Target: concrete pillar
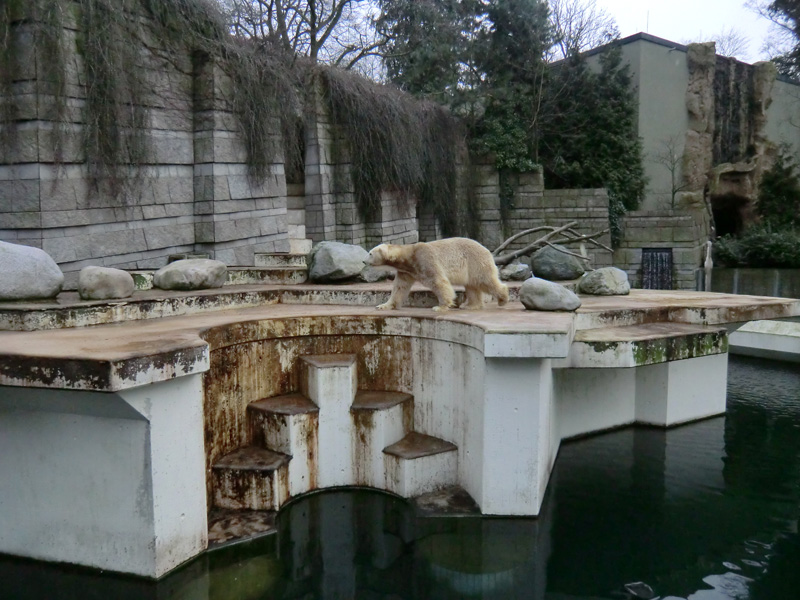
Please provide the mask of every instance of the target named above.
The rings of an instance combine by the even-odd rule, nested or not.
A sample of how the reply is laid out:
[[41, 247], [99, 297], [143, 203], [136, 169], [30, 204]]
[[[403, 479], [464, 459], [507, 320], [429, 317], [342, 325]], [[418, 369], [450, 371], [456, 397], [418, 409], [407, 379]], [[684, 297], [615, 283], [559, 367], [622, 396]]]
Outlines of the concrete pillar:
[[353, 484], [354, 478], [352, 440], [351, 432], [352, 422], [350, 410], [357, 388], [355, 355], [322, 355], [302, 357], [301, 387], [303, 394], [319, 406], [318, 459], [317, 463], [318, 467], [317, 486], [322, 488]]
[[669, 426], [724, 413], [726, 408], [727, 374], [727, 353], [718, 354], [639, 367], [636, 370], [636, 422], [664, 426]]
[[475, 498], [484, 514], [523, 515], [537, 515], [540, 508], [553, 461], [550, 426], [552, 377], [551, 360], [534, 358], [487, 358], [485, 362], [482, 483], [479, 497]]
[[0, 535], [0, 552], [43, 560], [75, 564], [153, 578], [159, 577], [204, 550], [207, 544], [206, 504], [201, 375], [194, 375], [115, 393], [3, 387], [0, 396], [0, 514], [4, 515]]

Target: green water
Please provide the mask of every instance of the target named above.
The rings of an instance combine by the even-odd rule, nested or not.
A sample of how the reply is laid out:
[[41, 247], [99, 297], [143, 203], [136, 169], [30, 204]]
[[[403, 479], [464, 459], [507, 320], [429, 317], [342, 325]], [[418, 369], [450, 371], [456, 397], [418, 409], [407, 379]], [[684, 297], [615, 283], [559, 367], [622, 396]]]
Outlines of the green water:
[[621, 599], [633, 597], [624, 586], [643, 581], [661, 600], [800, 600], [800, 369], [797, 365], [731, 357], [728, 415], [668, 431], [634, 428], [562, 445], [539, 519], [461, 518], [415, 518], [405, 502], [376, 492], [338, 491], [310, 496], [291, 505], [280, 514], [278, 535], [208, 553], [165, 580], [154, 583], [11, 559], [0, 560], [0, 597], [23, 600], [44, 598], [234, 600], [276, 599], [448, 599], [453, 598], [571, 600]]

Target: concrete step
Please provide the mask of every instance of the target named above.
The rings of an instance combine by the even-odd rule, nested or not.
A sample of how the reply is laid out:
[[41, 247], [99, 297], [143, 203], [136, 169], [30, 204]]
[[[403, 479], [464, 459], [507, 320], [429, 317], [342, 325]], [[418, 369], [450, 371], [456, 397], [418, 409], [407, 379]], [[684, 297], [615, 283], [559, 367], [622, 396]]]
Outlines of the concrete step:
[[578, 331], [570, 348], [569, 356], [556, 362], [554, 366], [558, 368], [630, 368], [719, 354], [727, 352], [728, 346], [726, 331], [724, 327], [671, 322], [600, 328]]
[[317, 469], [319, 418], [319, 407], [300, 393], [295, 393], [259, 400], [248, 405], [247, 411], [252, 443], [256, 446], [263, 447], [293, 457], [288, 466], [289, 495], [295, 496], [317, 488]]
[[300, 382], [302, 394], [313, 401], [319, 407], [318, 458], [318, 479], [317, 483], [320, 488], [345, 485], [351, 485], [353, 480], [353, 458], [352, 419], [350, 411], [357, 389], [356, 358], [354, 354], [303, 355], [300, 360]]
[[213, 505], [219, 508], [257, 510], [276, 510], [289, 498], [288, 481], [288, 467], [291, 457], [285, 454], [253, 446], [247, 446], [238, 449], [222, 457], [213, 467]]
[[307, 268], [304, 266], [278, 266], [276, 267], [230, 267], [228, 268], [226, 285], [242, 285], [263, 284], [286, 285], [300, 284], [307, 281]]
[[403, 497], [409, 498], [434, 491], [457, 483], [458, 475], [458, 454], [456, 445], [441, 439], [416, 432], [410, 432], [398, 442], [383, 449], [386, 478], [386, 489]]
[[[294, 266], [292, 267], [228, 267], [225, 286], [238, 285], [270, 284], [275, 285], [288, 285], [301, 284], [307, 282], [307, 268], [303, 266]], [[141, 291], [153, 289], [154, 270], [134, 270], [129, 272], [134, 279], [135, 289]]]
[[413, 428], [414, 409], [413, 396], [407, 393], [390, 391], [374, 391], [358, 390], [350, 409], [352, 420], [352, 440], [354, 452], [354, 484], [381, 488], [385, 486], [385, 470], [383, 449], [402, 440]]
[[254, 258], [254, 263], [256, 267], [306, 267], [306, 253], [255, 253]]

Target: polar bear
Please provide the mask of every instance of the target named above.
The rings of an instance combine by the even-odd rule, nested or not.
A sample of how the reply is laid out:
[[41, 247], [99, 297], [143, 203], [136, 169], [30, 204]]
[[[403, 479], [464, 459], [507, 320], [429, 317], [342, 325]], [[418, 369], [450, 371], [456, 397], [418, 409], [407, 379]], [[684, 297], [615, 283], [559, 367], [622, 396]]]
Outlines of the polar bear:
[[371, 266], [393, 266], [397, 271], [389, 301], [376, 307], [380, 309], [399, 309], [406, 301], [412, 284], [416, 281], [431, 289], [437, 296], [440, 304], [432, 310], [439, 311], [447, 310], [455, 305], [455, 294], [452, 285], [464, 285], [466, 290], [466, 300], [460, 308], [475, 310], [483, 308], [483, 292], [496, 298], [500, 307], [508, 302], [509, 295], [508, 288], [500, 282], [492, 254], [476, 241], [466, 238], [449, 238], [441, 240], [405, 245], [381, 244], [370, 251], [366, 263]]

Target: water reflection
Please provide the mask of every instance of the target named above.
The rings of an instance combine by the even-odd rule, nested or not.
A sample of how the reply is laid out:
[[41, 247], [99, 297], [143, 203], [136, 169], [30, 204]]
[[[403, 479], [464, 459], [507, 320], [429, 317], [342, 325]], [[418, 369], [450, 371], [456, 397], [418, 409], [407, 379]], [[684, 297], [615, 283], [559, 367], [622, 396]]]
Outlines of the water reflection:
[[651, 590], [663, 600], [795, 600], [800, 597], [800, 371], [794, 366], [733, 357], [730, 375], [728, 415], [672, 430], [626, 429], [562, 446], [540, 519], [420, 518], [401, 500], [372, 491], [335, 491], [308, 497], [288, 506], [278, 518], [279, 535], [209, 553], [158, 584], [15, 560], [0, 560], [0, 598], [102, 598], [214, 600], [365, 599], [487, 599], [584, 600], [631, 598], [625, 584], [632, 590]]

